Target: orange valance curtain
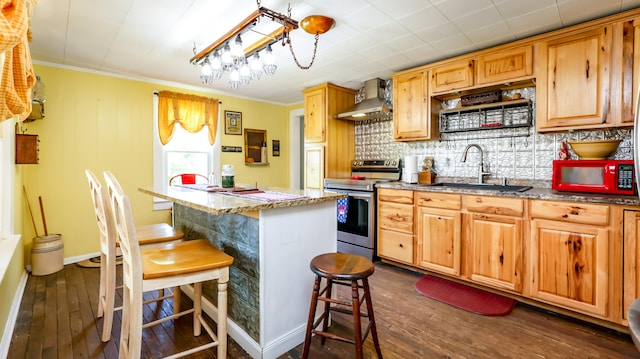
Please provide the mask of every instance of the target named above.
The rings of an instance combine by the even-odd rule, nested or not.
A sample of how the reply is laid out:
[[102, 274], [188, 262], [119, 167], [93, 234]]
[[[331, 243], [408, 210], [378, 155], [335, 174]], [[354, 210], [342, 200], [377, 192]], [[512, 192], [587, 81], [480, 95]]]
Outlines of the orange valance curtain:
[[0, 63], [2, 67], [0, 74], [0, 122], [18, 116], [20, 121], [26, 119], [31, 111], [31, 87], [36, 83], [28, 44], [30, 32], [28, 28], [30, 19], [37, 0], [0, 0], [0, 53], [4, 53], [4, 61]]
[[212, 146], [215, 142], [218, 118], [219, 100], [194, 95], [184, 94], [167, 91], [160, 91], [158, 94], [158, 123], [159, 135], [161, 143], [165, 145], [169, 142], [172, 136], [175, 123], [180, 123], [183, 128], [191, 133], [199, 132], [205, 125], [208, 126], [209, 141]]

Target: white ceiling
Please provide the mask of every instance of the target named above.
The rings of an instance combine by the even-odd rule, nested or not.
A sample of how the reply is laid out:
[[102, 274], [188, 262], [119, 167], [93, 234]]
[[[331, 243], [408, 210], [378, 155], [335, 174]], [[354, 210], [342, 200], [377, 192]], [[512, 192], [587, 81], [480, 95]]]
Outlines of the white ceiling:
[[[326, 82], [356, 89], [366, 80], [377, 77], [385, 79], [395, 72], [461, 54], [512, 41], [640, 6], [640, 0], [291, 0], [291, 16], [298, 21], [308, 15], [319, 14], [333, 17], [336, 21], [334, 28], [320, 37], [316, 61], [310, 70], [301, 70], [295, 64], [288, 48], [277, 45], [273, 48], [279, 65], [276, 75], [266, 76], [234, 91], [228, 87], [228, 75], [210, 85], [200, 85], [199, 68], [189, 63], [195, 46], [199, 51], [220, 37], [257, 8], [255, 0], [40, 0], [35, 8], [31, 23], [33, 38], [30, 47], [34, 63], [93, 70], [135, 78], [160, 80], [192, 86], [214, 93], [223, 93], [283, 104], [292, 104], [302, 101], [301, 89]], [[296, 54], [303, 66], [311, 60], [313, 36], [299, 29], [291, 34]], [[262, 0], [260, 5], [286, 15], [289, 2], [284, 0]]]

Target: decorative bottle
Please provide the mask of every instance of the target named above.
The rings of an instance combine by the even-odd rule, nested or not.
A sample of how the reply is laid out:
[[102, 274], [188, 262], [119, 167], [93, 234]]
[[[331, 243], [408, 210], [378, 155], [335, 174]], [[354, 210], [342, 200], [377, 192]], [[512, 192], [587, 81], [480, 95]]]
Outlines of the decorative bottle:
[[261, 152], [261, 163], [266, 163], [267, 161], [267, 146], [266, 142], [264, 142], [262, 143]]

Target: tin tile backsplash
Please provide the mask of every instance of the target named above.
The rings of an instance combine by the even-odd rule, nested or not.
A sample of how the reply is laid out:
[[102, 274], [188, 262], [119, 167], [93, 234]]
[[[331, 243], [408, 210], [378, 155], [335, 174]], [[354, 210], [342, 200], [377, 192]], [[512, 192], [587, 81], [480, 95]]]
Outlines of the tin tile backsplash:
[[[446, 133], [441, 134], [441, 140], [408, 142], [394, 142], [393, 137], [393, 122], [389, 120], [383, 121], [372, 120], [357, 122], [355, 127], [356, 145], [356, 159], [374, 158], [379, 159], [395, 159], [413, 155], [422, 157], [429, 156], [434, 157], [435, 171], [439, 176], [450, 177], [476, 177], [478, 168], [479, 152], [474, 148], [469, 150], [466, 162], [461, 162], [462, 154], [466, 146], [473, 143], [481, 146], [483, 150], [485, 167], [492, 174], [486, 178], [498, 178], [517, 179], [546, 182], [551, 181], [552, 161], [558, 158], [561, 140], [575, 141], [613, 139], [623, 139], [612, 159], [633, 159], [631, 128], [585, 131], [579, 131], [549, 134], [539, 134], [535, 132], [535, 117], [533, 127], [496, 129], [477, 131]], [[504, 95], [513, 96], [514, 91], [521, 93], [522, 97], [530, 99], [535, 105], [535, 87], [504, 92]], [[458, 99], [442, 103], [444, 109], [455, 108]], [[572, 151], [572, 159], [579, 159]]]

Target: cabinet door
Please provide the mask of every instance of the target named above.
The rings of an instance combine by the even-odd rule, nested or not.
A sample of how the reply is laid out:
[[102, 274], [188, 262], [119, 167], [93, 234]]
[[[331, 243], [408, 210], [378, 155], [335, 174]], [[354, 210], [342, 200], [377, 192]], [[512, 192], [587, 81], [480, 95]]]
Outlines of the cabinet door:
[[477, 61], [476, 72], [476, 80], [477, 84], [484, 84], [508, 81], [516, 80], [533, 74], [533, 68], [532, 45], [528, 45], [513, 49], [501, 51], [480, 56]]
[[599, 29], [546, 42], [540, 44], [540, 65], [536, 97], [537, 101], [536, 122], [538, 130], [550, 130], [568, 128], [586, 128], [601, 127], [610, 123], [610, 104], [611, 51], [612, 33], [610, 25]]
[[305, 142], [310, 143], [324, 142], [326, 138], [326, 113], [327, 109], [326, 98], [326, 89], [318, 89], [316, 90], [305, 93], [304, 103], [304, 130]]
[[578, 226], [572, 223], [537, 219], [533, 219], [531, 226], [531, 294], [533, 298], [585, 313], [606, 316], [607, 312], [608, 272], [608, 230], [601, 227], [582, 225]]
[[435, 93], [444, 92], [453, 90], [472, 86], [474, 83], [473, 79], [474, 67], [474, 61], [471, 59], [467, 59], [436, 67], [431, 70], [431, 81], [432, 91]]
[[395, 77], [393, 89], [394, 97], [393, 123], [394, 131], [394, 139], [398, 141], [421, 140], [431, 139], [435, 135], [432, 130], [431, 116], [427, 92], [427, 79], [426, 71], [418, 71]]
[[624, 284], [623, 293], [624, 293], [622, 318], [627, 321], [627, 311], [632, 302], [640, 296], [640, 234], [640, 211], [625, 210], [623, 224], [623, 251], [624, 255], [623, 286]]
[[377, 241], [378, 245], [377, 252], [380, 257], [409, 264], [413, 264], [413, 235], [379, 228]]
[[457, 211], [423, 207], [417, 207], [417, 230], [416, 234], [417, 238], [417, 265], [422, 268], [446, 274], [460, 276], [461, 256], [461, 213]]
[[304, 148], [305, 168], [305, 189], [314, 189], [318, 190], [323, 189], [324, 169], [324, 146], [310, 146]]
[[467, 226], [465, 232], [466, 244], [467, 274], [473, 281], [491, 286], [500, 289], [505, 289], [517, 292], [522, 292], [522, 263], [523, 249], [522, 245], [523, 229], [523, 220], [518, 218], [495, 216], [480, 214], [470, 214], [466, 220]]

